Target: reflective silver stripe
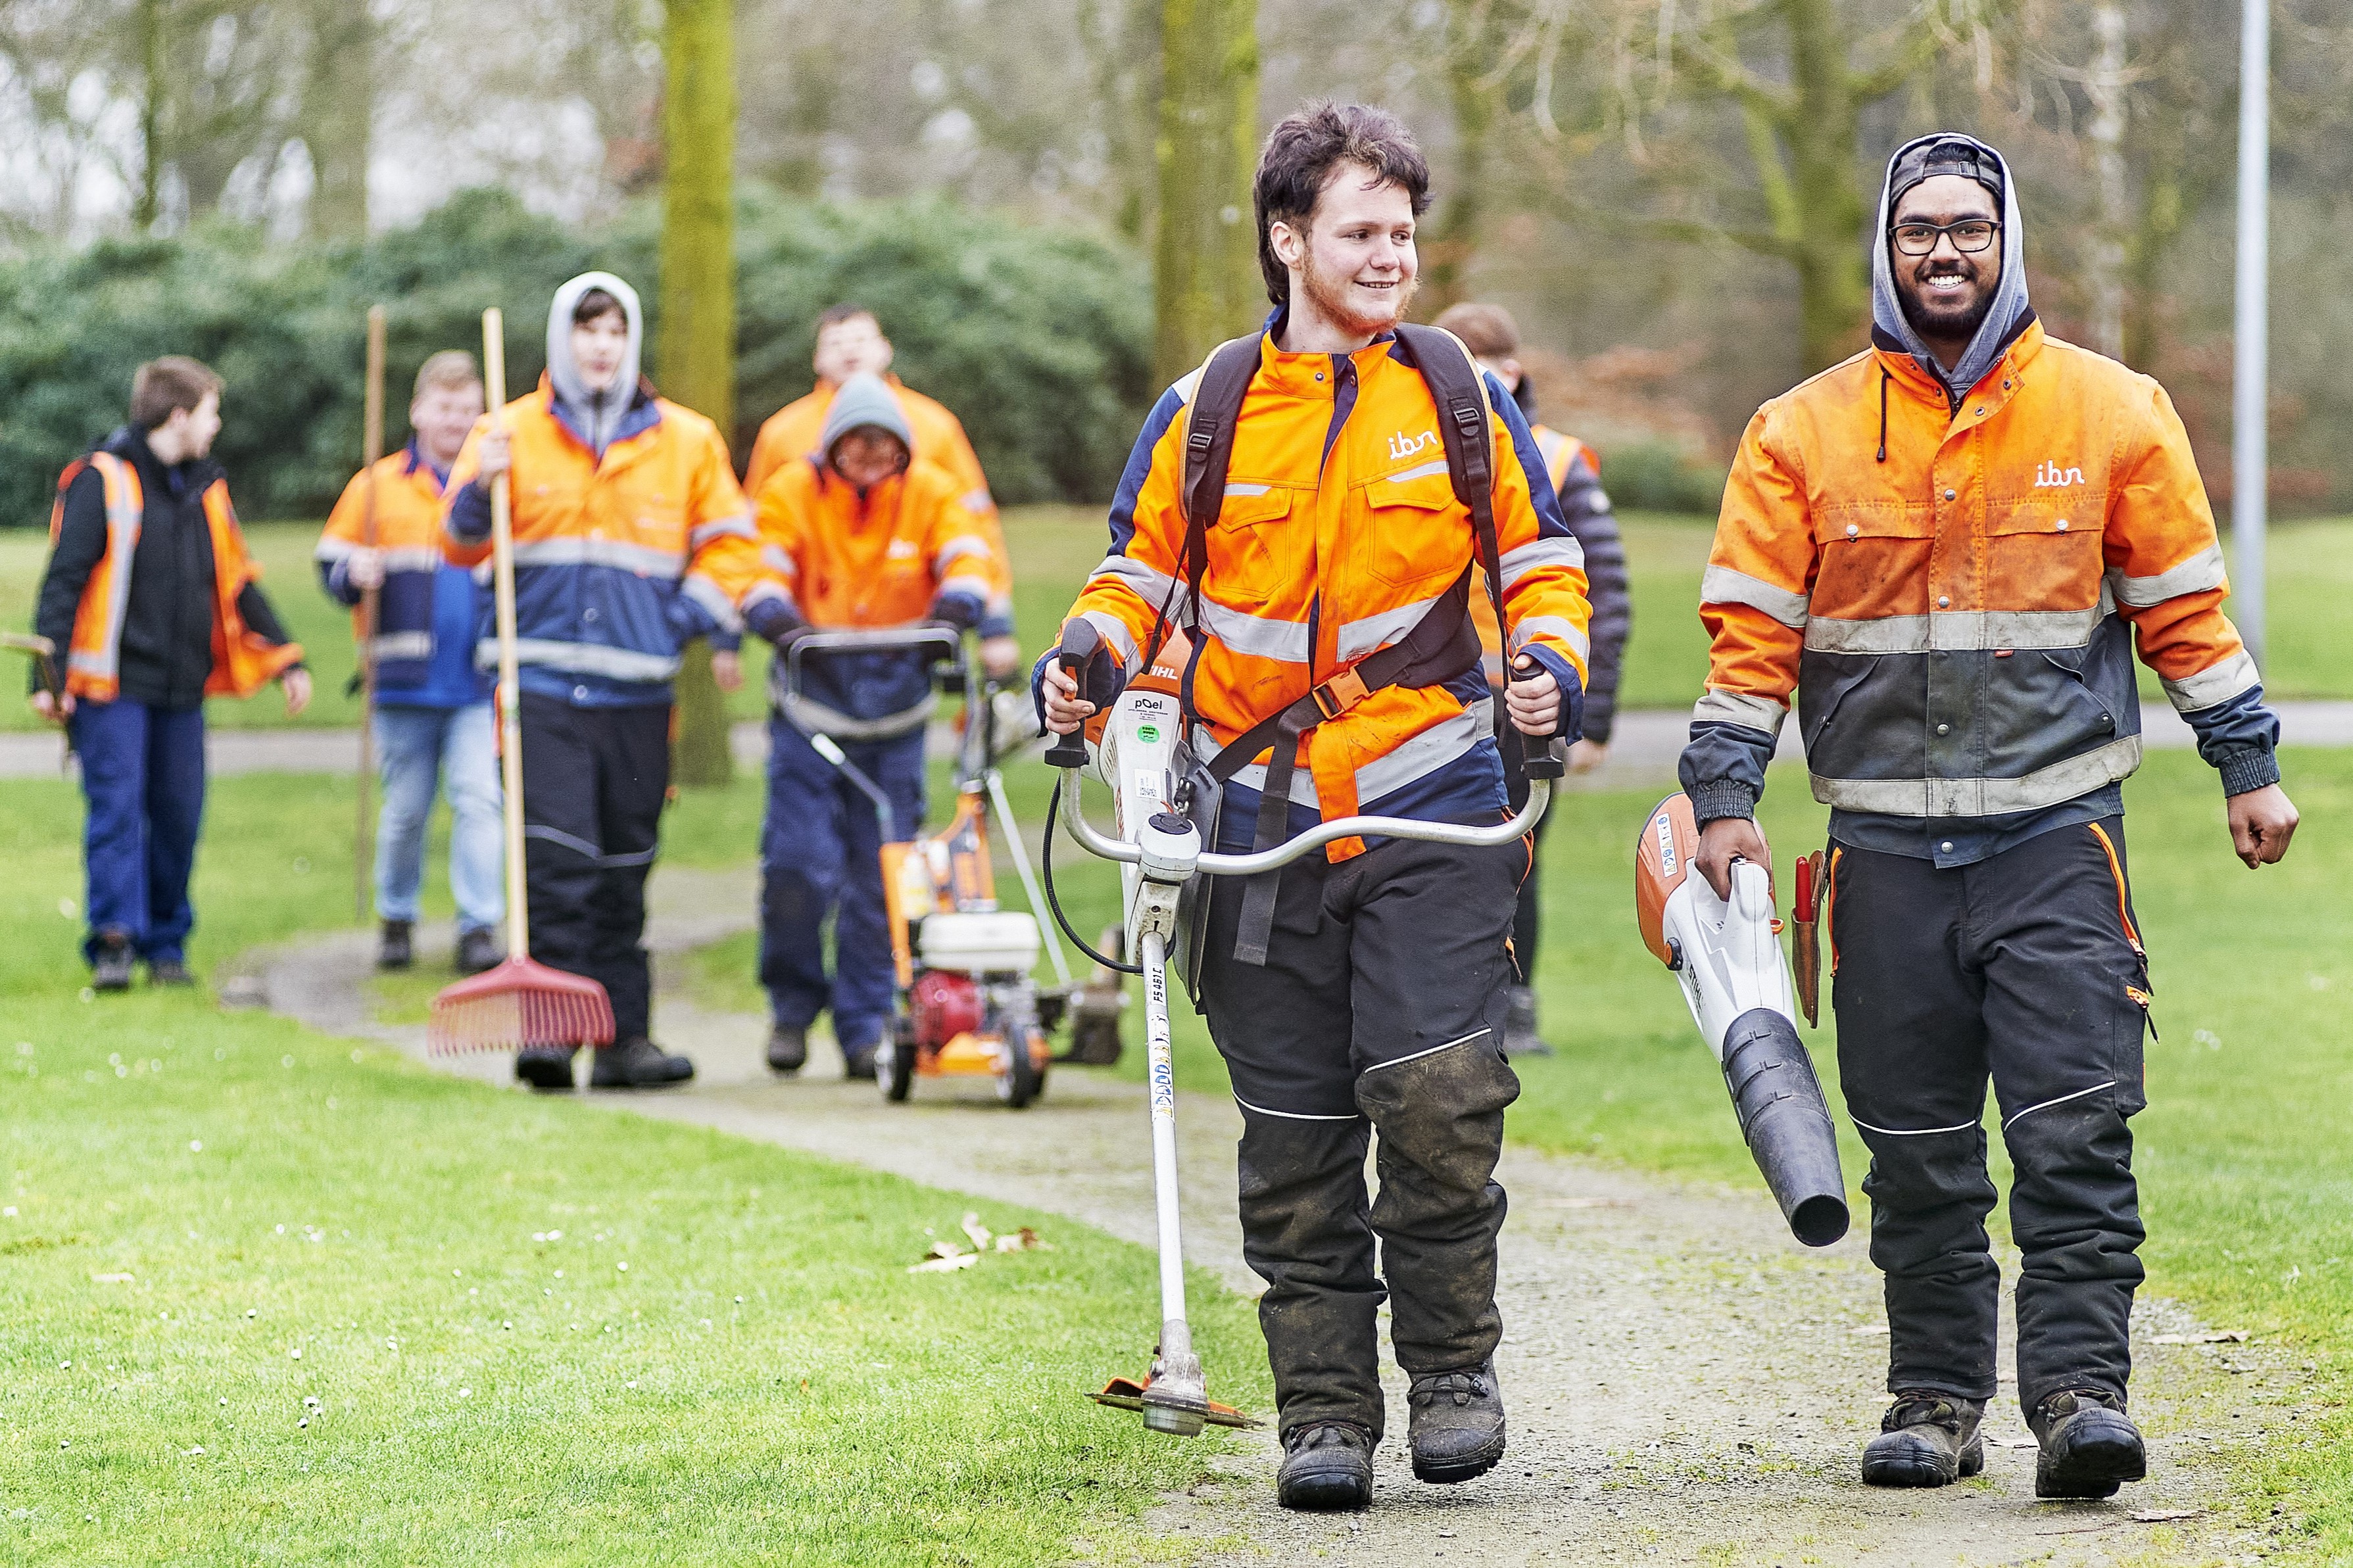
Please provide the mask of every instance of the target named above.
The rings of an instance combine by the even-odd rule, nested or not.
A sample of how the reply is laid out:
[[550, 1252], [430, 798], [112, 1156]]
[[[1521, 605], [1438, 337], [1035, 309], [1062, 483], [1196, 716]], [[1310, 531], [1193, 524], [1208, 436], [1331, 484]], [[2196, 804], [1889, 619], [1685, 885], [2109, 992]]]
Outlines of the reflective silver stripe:
[[1694, 706], [1693, 722], [1728, 722], [1763, 731], [1777, 737], [1789, 712], [1786, 702], [1709, 688]]
[[2031, 612], [1998, 611], [1947, 611], [1926, 616], [1897, 616], [1871, 620], [1849, 620], [1815, 616], [1806, 627], [1805, 648], [1814, 651], [1848, 654], [1901, 654], [1999, 649], [2060, 649], [2084, 647], [2114, 607], [2105, 590], [2099, 605], [2084, 610]]
[[1270, 492], [1272, 487], [1267, 483], [1250, 482], [1229, 482], [1225, 485], [1222, 494], [1228, 498], [1249, 498], [1261, 496]]
[[949, 577], [941, 582], [937, 593], [968, 595], [980, 601], [985, 605], [990, 602], [993, 585], [987, 577], [966, 574]]
[[995, 510], [993, 496], [985, 485], [968, 490], [958, 498], [958, 503], [969, 511], [978, 514], [986, 514]]
[[1200, 615], [1206, 629], [1234, 652], [1275, 660], [1304, 664], [1309, 658], [1309, 628], [1303, 624], [1258, 616], [1227, 607], [1205, 595], [1200, 599]]
[[797, 577], [797, 563], [782, 547], [775, 544], [765, 544], [762, 550], [762, 562], [769, 568], [787, 577]]
[[330, 536], [322, 536], [314, 549], [314, 560], [324, 563], [332, 563], [347, 558], [362, 547], [353, 542]]
[[1083, 613], [1082, 618], [1094, 626], [1103, 640], [1116, 651], [1125, 672], [1131, 676], [1136, 673], [1140, 659], [1140, 651], [1126, 626], [1116, 617], [1104, 611], [1092, 610]]
[[119, 677], [120, 643], [126, 615], [133, 560], [143, 521], [143, 496], [135, 468], [110, 453], [93, 453], [90, 460], [100, 475], [109, 537], [107, 554], [110, 574], [106, 617], [100, 647], [90, 654], [69, 651], [69, 665], [111, 682]]
[[1858, 1128], [1889, 1136], [1927, 1136], [1941, 1135], [1974, 1130], [1981, 1124], [1974, 1121], [1946, 1127], [1915, 1130], [1901, 1130], [1885, 1128], [1862, 1121], [1859, 1118], [1851, 1118]]
[[2243, 648], [2211, 668], [2180, 679], [2162, 679], [2160, 682], [2176, 710], [2185, 713], [2195, 712], [2233, 699], [2260, 685], [2260, 673], [2251, 657]]
[[2024, 1109], [2002, 1121], [2001, 1126], [2005, 1131], [2027, 1115], [2116, 1087], [2116, 1080], [2110, 1079], [2085, 1089], [2052, 1099]]
[[1414, 468], [1383, 477], [1384, 482], [1403, 482], [1449, 472], [1448, 461], [1442, 458], [1436, 460], [1419, 465]]
[[778, 601], [797, 614], [797, 606], [793, 595], [779, 584], [766, 580], [754, 584], [746, 594], [742, 609], [748, 610], [752, 605], [772, 599]]
[[2135, 608], [2147, 607], [2177, 596], [2221, 588], [2227, 583], [2223, 552], [2218, 542], [2175, 566], [2155, 575], [2134, 577], [2112, 570], [2106, 576], [2116, 603]]
[[1259, 1106], [1241, 1099], [1238, 1093], [1233, 1098], [1243, 1110], [1258, 1114], [1293, 1120], [1316, 1121], [1356, 1121], [1363, 1119], [1361, 1112], [1338, 1115], [1303, 1113], [1277, 1110]]
[[2031, 809], [2065, 802], [2127, 776], [2139, 765], [2144, 747], [2141, 735], [2126, 735], [2084, 753], [2014, 778], [1941, 778], [1894, 780], [1841, 779], [1812, 775], [1812, 792], [1817, 801], [1842, 809], [1910, 817], [1982, 816]]
[[92, 674], [111, 677], [116, 669], [116, 660], [111, 650], [69, 650], [68, 659], [69, 668]]
[[1528, 642], [1541, 636], [1567, 644], [1581, 660], [1589, 658], [1589, 638], [1587, 633], [1562, 617], [1539, 616], [1525, 618], [1514, 625], [1510, 640], [1514, 653], [1523, 650]]
[[[535, 638], [518, 638], [515, 646], [519, 663], [626, 681], [658, 682], [672, 679], [680, 666], [680, 658], [600, 645]], [[476, 661], [480, 668], [495, 668], [498, 661], [497, 642], [486, 638], [478, 645]]]
[[[1452, 762], [1493, 732], [1493, 700], [1481, 699], [1458, 714], [1447, 718], [1356, 770], [1356, 795], [1360, 803], [1377, 800]], [[1293, 774], [1291, 803], [1312, 807], [1320, 806], [1310, 772], [1303, 767]], [[1236, 771], [1233, 781], [1251, 789], [1265, 790], [1266, 763], [1253, 762]], [[1195, 730], [1196, 752], [1206, 764], [1222, 750], [1204, 726]]]
[[1501, 553], [1497, 564], [1506, 591], [1528, 573], [1549, 566], [1584, 567], [1584, 552], [1578, 541], [1573, 535], [1541, 539]]
[[[436, 571], [446, 560], [440, 550], [433, 546], [406, 546], [378, 551], [386, 573], [408, 571]], [[350, 559], [366, 547], [353, 542], [336, 538], [322, 538], [314, 550], [314, 561], [332, 564]]]
[[1492, 1038], [1492, 1029], [1482, 1028], [1436, 1047], [1427, 1048], [1387, 1062], [1377, 1063], [1366, 1068], [1359, 1077], [1398, 1067], [1462, 1046], [1482, 1038]]
[[1810, 616], [1810, 598], [1806, 594], [1785, 589], [1751, 575], [1723, 565], [1711, 564], [1704, 570], [1701, 590], [1702, 602], [1713, 604], [1739, 604], [1758, 609], [1780, 623], [1796, 629], [1806, 629]]
[[1439, 601], [1436, 595], [1341, 625], [1337, 634], [1337, 658], [1349, 662], [1377, 649], [1409, 633]]
[[977, 556], [987, 561], [992, 553], [988, 542], [976, 535], [954, 536], [940, 547], [934, 558], [934, 570], [944, 570], [949, 563], [966, 555]]
[[371, 644], [372, 652], [377, 659], [409, 660], [429, 658], [434, 651], [434, 637], [429, 630], [382, 634], [373, 638]]
[[756, 541], [759, 537], [756, 528], [746, 514], [738, 513], [702, 524], [692, 529], [689, 534], [689, 550], [699, 550], [713, 540], [730, 536]]
[[652, 575], [676, 577], [683, 571], [687, 558], [684, 553], [598, 539], [565, 538], [516, 543], [513, 548], [513, 558], [518, 568], [583, 564], [611, 567]]
[[712, 579], [700, 573], [691, 573], [681, 583], [681, 593], [705, 610], [723, 630], [733, 633], [741, 631], [742, 623], [732, 597]]
[[1090, 576], [1086, 588], [1091, 591], [1098, 583], [1117, 583], [1136, 595], [1156, 609], [1164, 603], [1171, 603], [1170, 595], [1176, 580], [1125, 554], [1106, 557]]

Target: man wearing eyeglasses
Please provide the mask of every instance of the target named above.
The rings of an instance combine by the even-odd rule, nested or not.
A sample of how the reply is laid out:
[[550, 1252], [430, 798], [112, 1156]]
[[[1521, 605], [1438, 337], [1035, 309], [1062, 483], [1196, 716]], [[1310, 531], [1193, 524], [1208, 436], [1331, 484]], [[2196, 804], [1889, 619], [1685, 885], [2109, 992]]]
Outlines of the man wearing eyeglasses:
[[2016, 1293], [2018, 1395], [2039, 1444], [2038, 1496], [2105, 1497], [2145, 1473], [2143, 1441], [2126, 1412], [2130, 1302], [2143, 1272], [2128, 1118], [2144, 1106], [2141, 1042], [2152, 988], [2126, 882], [2120, 785], [2142, 755], [2135, 646], [2220, 773], [2234, 847], [2250, 868], [2281, 859], [2297, 824], [2274, 755], [2277, 733], [2253, 662], [2221, 606], [2228, 587], [2214, 525], [2180, 420], [2155, 381], [2044, 333], [2029, 304], [2017, 195], [2004, 160], [1983, 142], [1943, 133], [1906, 143], [1890, 162], [1874, 252], [1873, 348], [1763, 406], [1749, 426], [1730, 479], [1702, 594], [1713, 663], [1681, 770], [1702, 826], [1699, 868], [1722, 893], [1734, 858], [1771, 863], [1753, 810], [1794, 690], [1815, 798], [1831, 805], [1827, 909], [1842, 1090], [1871, 1155], [1872, 1258], [1884, 1274], [1894, 1402], [1862, 1459], [1866, 1482], [1939, 1487], [1983, 1468], [1979, 1417], [1995, 1391], [1999, 1278], [1984, 1224], [1996, 1201], [1981, 1118], [1989, 1079], [2012, 1164], [2011, 1229], [2022, 1260]]

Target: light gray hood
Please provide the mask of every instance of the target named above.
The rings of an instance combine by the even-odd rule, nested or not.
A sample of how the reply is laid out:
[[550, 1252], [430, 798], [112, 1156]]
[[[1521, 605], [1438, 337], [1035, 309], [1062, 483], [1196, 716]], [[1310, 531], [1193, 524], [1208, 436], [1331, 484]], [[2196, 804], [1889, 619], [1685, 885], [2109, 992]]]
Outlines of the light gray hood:
[[[549, 310], [546, 342], [547, 369], [555, 396], [576, 419], [582, 435], [600, 456], [633, 400], [639, 384], [644, 315], [638, 293], [626, 282], [607, 271], [589, 271], [565, 282], [555, 292]], [[619, 301], [628, 324], [627, 344], [619, 371], [611, 387], [603, 394], [592, 394], [582, 381], [570, 346], [573, 311], [583, 295], [600, 288]]]
[[[1993, 366], [2031, 314], [2023, 259], [2023, 236], [2015, 179], [2000, 153], [1986, 143], [1958, 132], [1942, 132], [1907, 141], [1890, 157], [1883, 182], [1872, 246], [1874, 339], [1883, 346], [1901, 346], [1934, 378], [1944, 385], [1955, 405]], [[2003, 190], [2001, 273], [1988, 315], [1954, 370], [1947, 373], [1908, 321], [1894, 287], [1888, 234], [1893, 178], [1899, 161], [1917, 147], [1943, 141], [1967, 143], [1989, 157], [2001, 171]]]

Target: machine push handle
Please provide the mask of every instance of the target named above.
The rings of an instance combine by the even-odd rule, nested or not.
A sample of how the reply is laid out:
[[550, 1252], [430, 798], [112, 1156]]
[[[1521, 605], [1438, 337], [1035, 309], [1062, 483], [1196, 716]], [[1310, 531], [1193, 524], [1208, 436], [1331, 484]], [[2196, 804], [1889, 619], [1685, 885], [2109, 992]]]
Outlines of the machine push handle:
[[[1100, 632], [1093, 623], [1082, 617], [1073, 617], [1062, 626], [1058, 657], [1060, 666], [1078, 683], [1081, 699], [1086, 699], [1087, 668], [1101, 646]], [[1083, 769], [1088, 760], [1082, 729], [1058, 737], [1043, 756], [1048, 766], [1067, 770]], [[1072, 796], [1074, 806], [1077, 797], [1074, 783]]]

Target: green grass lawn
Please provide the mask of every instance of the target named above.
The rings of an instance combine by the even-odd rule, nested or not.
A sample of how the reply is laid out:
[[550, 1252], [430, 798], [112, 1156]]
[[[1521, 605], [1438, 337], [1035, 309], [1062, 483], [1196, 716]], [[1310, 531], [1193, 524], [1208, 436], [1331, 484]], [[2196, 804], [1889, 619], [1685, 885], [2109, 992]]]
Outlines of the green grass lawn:
[[[1119, 1529], [1161, 1490], [1194, 1481], [1210, 1447], [1159, 1440], [1078, 1397], [1149, 1346], [1155, 1298], [1151, 1256], [1054, 1217], [980, 1205], [992, 1227], [1034, 1224], [1056, 1247], [945, 1276], [903, 1271], [968, 1205], [954, 1194], [597, 1106], [489, 1091], [266, 1016], [221, 1013], [200, 993], [87, 998], [75, 961], [79, 805], [69, 785], [0, 784], [0, 844], [11, 874], [0, 889], [0, 1552], [22, 1563], [708, 1562], [1020, 1563], [1068, 1561], [1075, 1540]], [[348, 782], [255, 777], [216, 781], [198, 884], [200, 969], [248, 945], [348, 920]], [[1266, 1402], [1248, 1306], [1202, 1280], [1196, 1320], [1245, 1403]], [[742, 849], [736, 795], [689, 796], [672, 822], [681, 858]]]

